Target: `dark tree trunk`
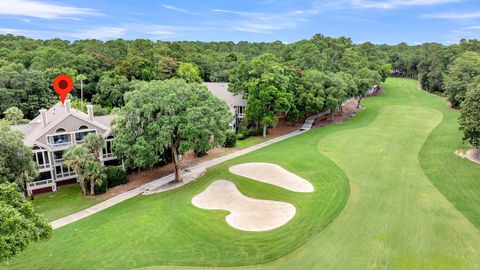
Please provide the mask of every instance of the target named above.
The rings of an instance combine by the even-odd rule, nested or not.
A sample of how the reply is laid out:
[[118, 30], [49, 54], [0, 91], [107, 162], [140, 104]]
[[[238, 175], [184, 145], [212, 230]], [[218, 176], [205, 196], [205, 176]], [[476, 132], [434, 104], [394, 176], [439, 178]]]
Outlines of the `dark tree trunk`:
[[84, 180], [81, 179], [80, 182], [80, 186], [83, 194], [86, 195], [87, 195], [85, 187], [85, 184]]
[[360, 108], [361, 102], [362, 98], [363, 100], [363, 96], [364, 95], [360, 96], [358, 101], [357, 104], [357, 108]]
[[180, 173], [179, 163], [177, 149], [177, 143], [174, 143], [172, 146], [172, 159], [174, 164], [175, 176], [175, 180], [177, 183], [182, 181]]

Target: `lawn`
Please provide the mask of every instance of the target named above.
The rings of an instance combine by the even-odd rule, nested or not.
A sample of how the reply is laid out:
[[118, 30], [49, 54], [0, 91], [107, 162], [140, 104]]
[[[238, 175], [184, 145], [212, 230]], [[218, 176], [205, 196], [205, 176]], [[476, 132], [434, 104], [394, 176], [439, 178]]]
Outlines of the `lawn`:
[[52, 221], [87, 208], [102, 201], [103, 200], [86, 198], [81, 192], [79, 184], [73, 184], [59, 187], [57, 192], [46, 193], [35, 196], [33, 203], [37, 212], [43, 214], [48, 221]]
[[236, 144], [236, 148], [240, 149], [244, 149], [250, 147], [268, 140], [272, 138], [265, 137], [267, 138], [265, 138], [261, 136], [253, 136], [246, 138], [243, 140], [237, 140]]
[[[82, 195], [79, 184], [71, 184], [73, 185], [62, 186], [55, 192], [53, 192], [36, 195], [34, 200], [32, 201], [38, 213], [40, 213], [44, 215], [49, 222], [69, 215], [87, 208], [103, 201], [102, 199], [88, 198]], [[250, 147], [270, 139], [256, 136], [247, 138], [244, 140], [238, 140], [237, 143], [236, 148], [240, 150]]]
[[[366, 108], [345, 123], [312, 130], [301, 135], [278, 143], [212, 168], [202, 178], [179, 189], [151, 196], [138, 196], [104, 211], [55, 231], [52, 239], [47, 242], [35, 244], [4, 267], [10, 269], [44, 269], [51, 268], [86, 269], [126, 269], [148, 267], [165, 270], [171, 266], [239, 266], [243, 269], [465, 269], [480, 269], [480, 197], [480, 167], [455, 156], [454, 151], [462, 146], [456, 123], [457, 113], [447, 108], [444, 100], [417, 90], [415, 81], [403, 79], [388, 79], [385, 84], [386, 94], [363, 101]], [[297, 214], [287, 225], [271, 231], [254, 233], [236, 230], [228, 226], [224, 219], [226, 212], [202, 210], [190, 205], [191, 198], [206, 188], [208, 184], [217, 179], [226, 179], [235, 182], [241, 192], [250, 197], [287, 201], [297, 206]], [[230, 165], [253, 161], [274, 162], [311, 181], [316, 191], [310, 194], [289, 192], [283, 189], [230, 174], [227, 169]]]

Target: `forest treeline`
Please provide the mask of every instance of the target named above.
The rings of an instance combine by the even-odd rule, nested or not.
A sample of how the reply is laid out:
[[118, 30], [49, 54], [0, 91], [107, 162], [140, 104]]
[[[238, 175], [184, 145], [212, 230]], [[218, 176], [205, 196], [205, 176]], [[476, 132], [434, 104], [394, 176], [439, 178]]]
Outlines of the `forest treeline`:
[[[322, 84], [322, 106], [330, 102], [328, 88], [333, 91], [340, 88], [342, 93], [332, 94], [334, 98], [348, 97], [363, 92], [357, 88], [372, 87], [363, 83], [380, 82], [390, 75], [403, 76], [419, 80], [426, 91], [445, 93], [456, 108], [463, 101], [467, 86], [461, 84], [471, 77], [470, 83], [480, 72], [480, 42], [476, 40], [463, 40], [458, 44], [447, 46], [434, 43], [412, 46], [402, 43], [396, 46], [376, 45], [371, 43], [355, 44], [348, 37], [332, 38], [317, 34], [310, 39], [288, 44], [280, 42], [259, 43], [243, 42], [171, 42], [140, 39], [129, 41], [120, 39], [103, 42], [98, 40], [80, 40], [72, 42], [59, 39], [37, 40], [9, 34], [0, 36], [0, 115], [12, 106], [19, 107], [27, 119], [33, 118], [41, 107], [47, 107], [58, 100], [51, 86], [52, 79], [60, 73], [66, 73], [76, 80], [72, 95], [78, 99], [81, 79], [83, 85], [85, 100], [97, 105], [97, 112], [107, 113], [111, 107], [121, 107], [124, 103], [122, 94], [133, 89], [133, 81], [165, 80], [175, 77], [184, 79], [188, 82], [210, 81], [215, 82], [227, 82], [233, 80], [241, 80], [242, 73], [248, 72], [246, 66], [254, 67], [253, 60], [262, 56], [268, 65], [280, 64], [284, 74], [290, 73], [292, 85], [286, 86], [294, 96], [297, 112], [290, 114], [299, 117], [307, 111], [298, 112], [302, 107], [315, 106], [315, 100], [310, 97], [309, 87], [317, 89], [315, 84]], [[235, 87], [241, 87], [243, 82], [236, 82]], [[303, 97], [306, 101], [297, 100]]]

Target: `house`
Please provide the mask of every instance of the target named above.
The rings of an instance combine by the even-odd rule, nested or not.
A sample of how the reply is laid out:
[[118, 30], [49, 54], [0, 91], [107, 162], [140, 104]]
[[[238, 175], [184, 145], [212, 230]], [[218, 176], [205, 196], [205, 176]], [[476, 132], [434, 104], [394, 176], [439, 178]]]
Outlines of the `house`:
[[105, 140], [106, 144], [102, 151], [101, 160], [104, 165], [112, 165], [117, 166], [121, 165], [121, 161], [117, 160], [112, 151], [112, 143], [114, 138], [110, 133], [110, 123], [114, 117], [113, 115], [99, 116], [94, 116], [93, 105], [87, 105], [88, 114], [72, 108], [69, 100], [66, 100], [64, 104], [58, 103], [48, 110], [42, 108], [39, 115], [27, 124], [12, 126], [12, 129], [22, 132], [25, 136], [24, 141], [25, 145], [32, 148], [34, 154], [33, 158], [37, 164], [40, 174], [37, 179], [27, 184], [27, 191], [29, 195], [42, 192], [52, 191], [56, 191], [58, 186], [78, 182], [78, 177], [75, 172], [66, 167], [62, 166], [64, 151], [73, 144], [82, 144], [86, 135], [90, 133], [97, 133], [102, 135]]
[[235, 95], [231, 92], [227, 91], [229, 86], [228, 83], [222, 82], [208, 82], [204, 83], [207, 87], [210, 92], [219, 98], [226, 102], [230, 110], [234, 115], [234, 119], [231, 125], [233, 131], [236, 131], [238, 129], [240, 122], [245, 116], [246, 101], [242, 95]]
[[[112, 150], [112, 144], [115, 138], [111, 133], [110, 123], [114, 119], [114, 115], [94, 116], [93, 105], [87, 105], [87, 114], [71, 107], [70, 100], [66, 100], [65, 104], [59, 103], [47, 110], [43, 109], [39, 110], [40, 114], [34, 119], [27, 124], [12, 126], [12, 129], [24, 133], [24, 144], [32, 149], [34, 154], [33, 158], [37, 164], [40, 174], [38, 178], [27, 184], [27, 191], [29, 195], [43, 192], [56, 191], [58, 186], [78, 182], [78, 175], [67, 167], [62, 166], [63, 162], [63, 155], [66, 149], [75, 144], [82, 144], [86, 135], [93, 132], [102, 135], [105, 140], [106, 144], [102, 151], [101, 160], [104, 165], [109, 166], [119, 166], [123, 164], [115, 157]], [[244, 117], [246, 102], [241, 95], [235, 95], [228, 91], [228, 83], [205, 83], [210, 92], [221, 99], [226, 102], [230, 110], [235, 116], [231, 124], [232, 130], [236, 131], [242, 118]]]

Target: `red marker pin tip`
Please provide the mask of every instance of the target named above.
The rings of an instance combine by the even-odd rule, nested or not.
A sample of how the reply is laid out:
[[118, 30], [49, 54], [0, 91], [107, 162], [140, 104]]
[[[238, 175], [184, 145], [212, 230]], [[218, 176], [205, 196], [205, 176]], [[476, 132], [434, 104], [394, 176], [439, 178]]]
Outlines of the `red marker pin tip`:
[[53, 83], [53, 87], [55, 91], [60, 97], [63, 105], [68, 94], [70, 93], [74, 86], [72, 78], [65, 74], [60, 74], [54, 79]]

